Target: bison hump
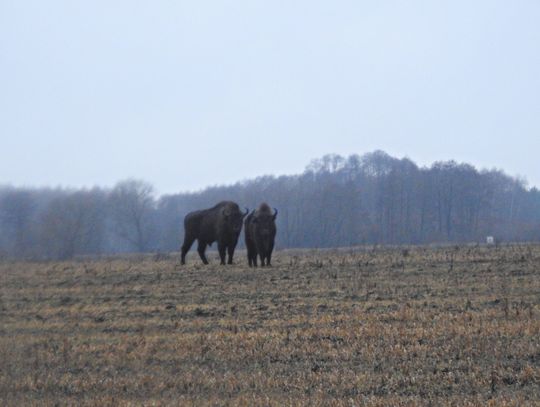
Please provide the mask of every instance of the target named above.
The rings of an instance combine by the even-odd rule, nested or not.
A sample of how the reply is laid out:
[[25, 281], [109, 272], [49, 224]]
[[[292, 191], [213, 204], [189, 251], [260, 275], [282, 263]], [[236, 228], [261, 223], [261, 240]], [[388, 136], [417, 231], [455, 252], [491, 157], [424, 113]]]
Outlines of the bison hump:
[[229, 207], [240, 210], [238, 204], [232, 201], [221, 201], [213, 207], [209, 209], [217, 209], [227, 207]]

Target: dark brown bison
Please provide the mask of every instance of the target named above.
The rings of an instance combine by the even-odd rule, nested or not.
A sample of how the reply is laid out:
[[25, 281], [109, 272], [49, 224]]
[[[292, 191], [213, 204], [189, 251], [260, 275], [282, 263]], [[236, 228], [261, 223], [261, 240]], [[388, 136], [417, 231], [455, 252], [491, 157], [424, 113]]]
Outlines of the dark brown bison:
[[217, 240], [219, 253], [221, 260], [221, 264], [225, 264], [225, 253], [228, 252], [228, 264], [232, 264], [234, 251], [240, 234], [244, 217], [248, 214], [249, 210], [247, 208], [245, 213], [241, 212], [239, 206], [235, 202], [227, 201], [223, 201], [211, 208], [188, 213], [185, 217], [184, 222], [185, 233], [184, 242], [181, 249], [181, 264], [185, 264], [185, 257], [195, 240], [198, 240], [198, 252], [200, 257], [204, 264], [209, 264], [205, 254], [206, 247]]
[[261, 266], [271, 266], [271, 258], [275, 240], [276, 230], [275, 220], [278, 212], [274, 207], [274, 214], [266, 203], [263, 203], [246, 218], [245, 223], [245, 239], [249, 266], [257, 266], [257, 254], [260, 258], [261, 262]]

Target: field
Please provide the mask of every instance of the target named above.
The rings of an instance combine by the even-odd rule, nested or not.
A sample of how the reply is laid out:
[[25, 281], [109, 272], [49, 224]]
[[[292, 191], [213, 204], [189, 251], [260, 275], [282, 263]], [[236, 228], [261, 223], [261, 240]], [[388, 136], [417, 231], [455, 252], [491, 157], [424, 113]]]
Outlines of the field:
[[540, 245], [517, 245], [497, 247], [470, 246], [389, 248], [321, 251], [277, 251], [273, 268], [248, 269], [243, 251], [237, 253], [236, 266], [219, 266], [214, 252], [209, 266], [202, 266], [194, 250], [188, 255], [188, 265], [179, 267], [177, 255], [165, 255], [56, 262], [0, 262], [0, 405], [13, 406], [95, 405], [270, 406], [507, 406], [540, 405]]

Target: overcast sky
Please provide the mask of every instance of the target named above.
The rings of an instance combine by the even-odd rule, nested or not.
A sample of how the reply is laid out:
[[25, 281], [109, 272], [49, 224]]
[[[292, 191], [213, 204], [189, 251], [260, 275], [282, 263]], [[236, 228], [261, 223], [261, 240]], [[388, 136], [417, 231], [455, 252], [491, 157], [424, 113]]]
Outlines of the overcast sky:
[[539, 0], [415, 1], [238, 1], [86, 1], [0, 0], [0, 184], [9, 183], [18, 186], [111, 186], [119, 180], [133, 176], [153, 183], [160, 194], [191, 190], [267, 174], [288, 174], [301, 172], [311, 159], [329, 153], [362, 154], [379, 148], [397, 157], [407, 156], [422, 166], [437, 160], [453, 159], [483, 168], [503, 168], [508, 174], [525, 176], [531, 185], [540, 185], [540, 4]]

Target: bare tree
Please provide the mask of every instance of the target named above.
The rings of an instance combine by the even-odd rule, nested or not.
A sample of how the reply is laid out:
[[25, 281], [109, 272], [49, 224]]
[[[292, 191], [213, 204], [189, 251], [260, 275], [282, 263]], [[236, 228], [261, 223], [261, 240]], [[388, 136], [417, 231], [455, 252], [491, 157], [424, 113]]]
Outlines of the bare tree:
[[150, 241], [152, 233], [152, 218], [155, 207], [154, 192], [152, 185], [139, 180], [130, 179], [118, 183], [111, 192], [110, 199], [111, 216], [116, 234], [122, 239], [129, 243], [133, 248], [139, 252], [143, 252], [150, 249]]
[[31, 245], [33, 231], [32, 226], [32, 218], [35, 212], [35, 205], [31, 191], [24, 189], [9, 189], [3, 193], [0, 199], [0, 224], [3, 230], [3, 237], [5, 241], [5, 250], [9, 252], [16, 257], [20, 257], [26, 255]]
[[78, 254], [96, 254], [102, 250], [104, 227], [103, 207], [104, 195], [98, 190], [92, 191], [78, 191], [71, 194], [54, 199], [42, 215], [40, 232], [40, 245], [45, 251], [45, 257], [61, 259], [69, 259]]

